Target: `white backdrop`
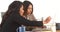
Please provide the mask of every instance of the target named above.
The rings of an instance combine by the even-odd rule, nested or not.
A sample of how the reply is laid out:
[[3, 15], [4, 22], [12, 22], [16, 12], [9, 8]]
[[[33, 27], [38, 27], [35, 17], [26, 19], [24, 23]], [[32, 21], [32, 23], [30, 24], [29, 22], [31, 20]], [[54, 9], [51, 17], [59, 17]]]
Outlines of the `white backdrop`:
[[[33, 13], [36, 18], [37, 19], [41, 19], [43, 16], [44, 19], [49, 16], [51, 16], [53, 21], [50, 22], [56, 21], [54, 22], [60, 23], [60, 0], [28, 0], [33, 3], [34, 8], [34, 12]], [[0, 0], [0, 24], [2, 19], [1, 16], [1, 12], [6, 12], [6, 10], [7, 10], [10, 3], [14, 1], [15, 0]], [[23, 2], [25, 0], [18, 0]]]

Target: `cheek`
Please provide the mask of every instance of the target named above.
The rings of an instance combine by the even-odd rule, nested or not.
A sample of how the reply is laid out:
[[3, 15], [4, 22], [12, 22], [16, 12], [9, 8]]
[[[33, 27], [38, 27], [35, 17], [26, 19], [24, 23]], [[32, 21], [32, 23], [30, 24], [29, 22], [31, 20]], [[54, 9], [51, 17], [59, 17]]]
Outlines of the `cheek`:
[[24, 10], [20, 9], [20, 13], [24, 13]]
[[29, 10], [28, 9], [28, 13], [31, 13], [33, 11]]
[[24, 13], [23, 9], [22, 12], [23, 13]]
[[20, 11], [20, 13], [24, 13], [24, 11]]
[[27, 11], [28, 12], [30, 12], [29, 8]]

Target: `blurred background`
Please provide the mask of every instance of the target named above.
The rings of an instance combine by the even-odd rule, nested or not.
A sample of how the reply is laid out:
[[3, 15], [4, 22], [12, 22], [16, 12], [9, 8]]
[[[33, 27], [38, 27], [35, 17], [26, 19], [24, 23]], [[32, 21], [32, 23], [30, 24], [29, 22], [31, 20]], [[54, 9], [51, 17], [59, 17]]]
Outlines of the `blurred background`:
[[[46, 17], [51, 16], [52, 19], [51, 20], [48, 24], [44, 24], [47, 25], [51, 25], [49, 24], [53, 25], [51, 24], [56, 25], [56, 22], [59, 27], [60, 27], [58, 24], [60, 23], [60, 0], [27, 0], [33, 3], [33, 13], [36, 19], [40, 21], [41, 18], [42, 20], [42, 16], [44, 21], [46, 18]], [[0, 23], [1, 25], [2, 16], [7, 10], [10, 3], [11, 3], [16, 0], [0, 0]], [[22, 1], [22, 2], [26, 0], [19, 0], [17, 1]], [[56, 29], [55, 27], [54, 29]]]

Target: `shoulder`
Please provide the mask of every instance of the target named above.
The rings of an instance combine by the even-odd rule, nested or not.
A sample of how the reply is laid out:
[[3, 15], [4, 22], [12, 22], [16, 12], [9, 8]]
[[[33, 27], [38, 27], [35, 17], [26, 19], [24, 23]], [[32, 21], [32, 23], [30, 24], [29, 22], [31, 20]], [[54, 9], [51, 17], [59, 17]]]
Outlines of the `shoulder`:
[[32, 17], [35, 17], [33, 16], [35, 15], [31, 14]]
[[15, 18], [15, 14], [10, 14], [6, 20], [11, 20]]
[[31, 14], [31, 16], [34, 16], [34, 14]]

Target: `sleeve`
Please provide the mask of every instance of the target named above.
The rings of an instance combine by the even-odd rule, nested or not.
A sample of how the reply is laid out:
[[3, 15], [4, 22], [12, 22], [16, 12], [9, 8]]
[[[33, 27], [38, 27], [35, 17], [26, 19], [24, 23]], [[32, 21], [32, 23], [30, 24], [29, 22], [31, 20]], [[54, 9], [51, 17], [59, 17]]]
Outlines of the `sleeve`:
[[19, 15], [20, 16], [15, 15], [17, 16], [14, 16], [15, 20], [15, 22], [19, 24], [20, 25], [31, 26], [43, 26], [43, 22], [41, 21], [30, 21], [26, 19]]

